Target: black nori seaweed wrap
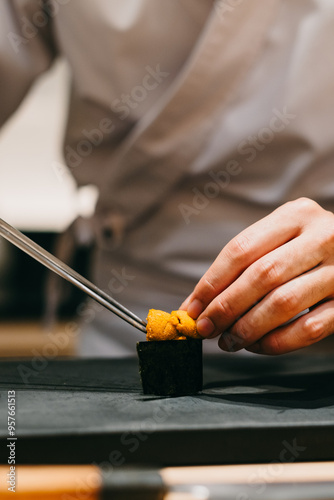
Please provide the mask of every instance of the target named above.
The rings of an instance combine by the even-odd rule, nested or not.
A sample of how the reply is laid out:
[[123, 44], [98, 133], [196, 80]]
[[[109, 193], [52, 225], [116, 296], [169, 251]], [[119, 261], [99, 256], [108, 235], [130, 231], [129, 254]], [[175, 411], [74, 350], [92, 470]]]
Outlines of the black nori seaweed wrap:
[[137, 343], [137, 351], [139, 359], [139, 370], [144, 394], [164, 396], [177, 396], [194, 394], [202, 390], [203, 377], [202, 358], [202, 340], [189, 339], [185, 340], [145, 341]]

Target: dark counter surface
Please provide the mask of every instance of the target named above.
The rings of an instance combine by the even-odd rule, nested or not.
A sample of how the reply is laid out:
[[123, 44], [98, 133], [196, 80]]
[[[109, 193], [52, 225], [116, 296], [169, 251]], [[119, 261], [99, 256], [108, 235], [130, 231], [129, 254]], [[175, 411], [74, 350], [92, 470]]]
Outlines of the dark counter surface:
[[141, 390], [137, 359], [61, 360], [35, 362], [25, 361], [0, 361], [0, 463], [7, 463], [7, 391], [16, 390], [16, 419], [17, 435], [16, 451], [18, 463], [98, 463], [107, 462], [115, 467], [136, 463], [163, 465], [207, 464], [334, 460], [334, 355], [299, 356], [295, 354], [278, 357], [223, 355], [204, 357], [204, 389], [199, 395], [171, 398], [144, 396]]

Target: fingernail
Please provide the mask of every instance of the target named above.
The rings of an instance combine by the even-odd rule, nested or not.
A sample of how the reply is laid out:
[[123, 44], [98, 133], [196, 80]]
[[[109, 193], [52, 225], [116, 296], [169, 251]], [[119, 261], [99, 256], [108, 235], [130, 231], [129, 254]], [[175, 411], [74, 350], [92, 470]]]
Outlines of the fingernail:
[[197, 330], [200, 336], [207, 337], [214, 332], [215, 328], [214, 323], [213, 325], [212, 321], [207, 318], [202, 318], [204, 319], [200, 319], [197, 323]]
[[240, 342], [238, 342], [236, 338], [230, 334], [223, 334], [220, 339], [218, 344], [221, 349], [228, 352], [235, 352], [239, 351], [242, 347], [240, 346]]
[[188, 305], [187, 310], [188, 315], [195, 319], [199, 316], [204, 309], [203, 304], [197, 299], [195, 299]]
[[256, 343], [246, 348], [247, 351], [254, 353], [259, 353], [261, 351], [261, 347], [260, 343]]

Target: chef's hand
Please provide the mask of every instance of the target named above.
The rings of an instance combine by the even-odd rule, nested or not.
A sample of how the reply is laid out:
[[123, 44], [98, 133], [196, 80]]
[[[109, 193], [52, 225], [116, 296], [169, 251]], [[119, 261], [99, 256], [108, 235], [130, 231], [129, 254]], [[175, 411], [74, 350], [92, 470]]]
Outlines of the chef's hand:
[[[190, 295], [180, 308], [187, 309], [189, 315], [197, 320], [198, 333], [205, 338], [213, 338], [220, 335], [219, 345], [222, 350], [235, 352], [243, 348], [249, 351], [264, 354], [283, 354], [312, 344], [334, 333], [334, 214], [325, 210], [312, 200], [302, 198], [283, 205], [269, 215], [243, 231], [226, 245]], [[288, 324], [284, 324], [306, 308], [311, 308], [309, 312]]]

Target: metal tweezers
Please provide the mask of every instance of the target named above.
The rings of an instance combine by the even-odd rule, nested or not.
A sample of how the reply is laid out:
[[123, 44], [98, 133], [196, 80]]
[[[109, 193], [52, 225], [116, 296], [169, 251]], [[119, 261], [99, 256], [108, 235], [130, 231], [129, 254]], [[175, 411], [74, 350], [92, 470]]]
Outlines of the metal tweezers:
[[46, 267], [76, 286], [95, 300], [124, 320], [142, 332], [146, 333], [146, 323], [102, 290], [51, 254], [6, 222], [0, 219], [0, 234], [6, 239]]

